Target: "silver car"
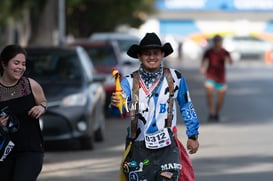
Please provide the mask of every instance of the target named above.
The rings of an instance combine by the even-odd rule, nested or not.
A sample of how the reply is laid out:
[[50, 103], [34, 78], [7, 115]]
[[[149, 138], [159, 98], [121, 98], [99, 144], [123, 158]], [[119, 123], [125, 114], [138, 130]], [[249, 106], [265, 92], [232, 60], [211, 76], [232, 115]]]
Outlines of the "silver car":
[[27, 68], [26, 75], [34, 79], [40, 83], [44, 90], [48, 101], [48, 110], [40, 119], [43, 134], [46, 146], [52, 143], [69, 143], [70, 147], [78, 146], [83, 149], [92, 149], [94, 145], [94, 140], [103, 141], [104, 137], [105, 119], [103, 111], [105, 100], [105, 93], [101, 83], [102, 79], [96, 72], [88, 55], [82, 47], [78, 46], [74, 47], [26, 47], [27, 54]]

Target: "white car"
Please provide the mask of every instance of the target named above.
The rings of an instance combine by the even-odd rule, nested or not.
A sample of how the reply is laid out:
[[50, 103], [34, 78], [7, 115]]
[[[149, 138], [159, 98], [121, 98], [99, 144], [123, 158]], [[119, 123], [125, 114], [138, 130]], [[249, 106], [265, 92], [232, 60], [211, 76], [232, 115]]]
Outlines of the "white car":
[[130, 34], [125, 33], [111, 32], [97, 32], [99, 33], [95, 33], [90, 36], [91, 41], [92, 40], [107, 41], [105, 40], [113, 41], [117, 41], [117, 42], [119, 45], [120, 49], [122, 52], [126, 52], [131, 45], [134, 44], [138, 44], [140, 40], [141, 39], [137, 36]]
[[[255, 37], [249, 36], [226, 36], [224, 37], [223, 38], [223, 46], [226, 50], [230, 52], [233, 60], [235, 61], [246, 60], [262, 60], [264, 56], [266, 51], [271, 50], [272, 50], [272, 43], [269, 42]], [[209, 46], [211, 46], [212, 41], [210, 38], [208, 41]]]
[[99, 33], [95, 33], [90, 36], [90, 39], [94, 41], [116, 41], [117, 45], [118, 44], [121, 54], [122, 55], [120, 55], [123, 62], [123, 64], [127, 65], [134, 66], [134, 67], [139, 65], [139, 61], [128, 56], [126, 52], [132, 44], [139, 44], [140, 38], [140, 37], [130, 34], [126, 33], [112, 32], [97, 32]]

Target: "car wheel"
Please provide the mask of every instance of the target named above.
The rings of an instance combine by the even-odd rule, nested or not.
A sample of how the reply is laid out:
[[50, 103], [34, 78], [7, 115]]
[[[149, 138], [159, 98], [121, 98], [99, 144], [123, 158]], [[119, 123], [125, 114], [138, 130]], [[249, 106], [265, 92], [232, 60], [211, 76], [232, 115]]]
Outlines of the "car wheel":
[[103, 104], [102, 105], [103, 101], [100, 101], [100, 105], [98, 106], [97, 107], [95, 116], [95, 120], [96, 120], [98, 125], [99, 125], [97, 129], [94, 132], [94, 137], [95, 141], [100, 142], [104, 141], [105, 127], [105, 114], [103, 114], [103, 109], [104, 105]]
[[104, 141], [104, 134], [102, 128], [100, 128], [96, 130], [95, 133], [95, 141], [100, 142]]
[[94, 149], [94, 141], [92, 137], [85, 137], [87, 138], [82, 138], [80, 139], [80, 143], [81, 149], [85, 150], [89, 150]]

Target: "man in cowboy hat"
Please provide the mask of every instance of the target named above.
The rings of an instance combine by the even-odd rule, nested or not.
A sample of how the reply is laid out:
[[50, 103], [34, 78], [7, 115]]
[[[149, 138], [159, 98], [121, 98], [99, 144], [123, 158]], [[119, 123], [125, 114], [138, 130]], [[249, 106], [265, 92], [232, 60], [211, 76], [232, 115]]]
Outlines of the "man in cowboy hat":
[[[199, 122], [191, 101], [187, 85], [183, 76], [178, 70], [162, 67], [162, 60], [173, 52], [172, 46], [168, 43], [162, 44], [158, 36], [154, 33], [147, 33], [141, 41], [139, 45], [135, 44], [128, 49], [127, 54], [131, 57], [139, 59], [141, 64], [138, 70], [127, 76], [121, 81], [121, 86], [128, 100], [131, 120], [131, 124], [127, 138], [127, 148], [121, 166], [124, 176], [124, 180], [147, 180], [149, 181], [178, 180], [182, 166], [180, 160], [180, 154], [176, 143], [174, 131], [176, 128], [176, 107], [172, 100], [176, 100], [185, 123], [187, 129], [186, 133], [188, 138], [187, 145], [190, 154], [196, 153], [199, 147], [198, 136]], [[120, 101], [114, 92], [111, 101], [111, 108], [114, 109]]]

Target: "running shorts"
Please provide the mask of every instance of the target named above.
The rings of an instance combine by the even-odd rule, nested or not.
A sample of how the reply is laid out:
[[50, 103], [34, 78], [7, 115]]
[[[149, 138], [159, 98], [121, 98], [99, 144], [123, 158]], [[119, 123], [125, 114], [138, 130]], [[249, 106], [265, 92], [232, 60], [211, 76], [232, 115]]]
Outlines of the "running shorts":
[[226, 84], [220, 83], [218, 83], [211, 79], [207, 79], [205, 82], [205, 87], [212, 87], [217, 90], [220, 91], [221, 90], [225, 90], [227, 88]]

